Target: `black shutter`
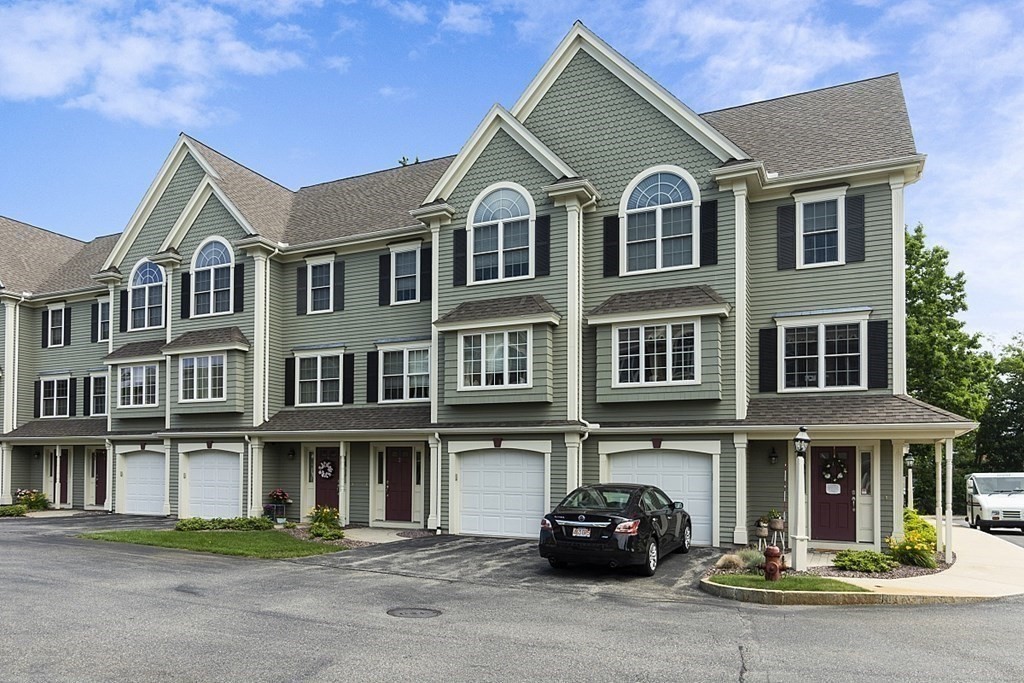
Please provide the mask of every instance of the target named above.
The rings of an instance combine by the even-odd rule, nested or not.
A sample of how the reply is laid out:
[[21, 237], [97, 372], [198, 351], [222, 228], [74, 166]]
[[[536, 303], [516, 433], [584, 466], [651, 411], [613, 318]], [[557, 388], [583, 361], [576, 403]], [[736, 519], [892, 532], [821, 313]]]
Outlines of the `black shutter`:
[[453, 241], [453, 286], [463, 286], [467, 284], [467, 232], [465, 228], [459, 228], [452, 231]]
[[718, 237], [718, 200], [704, 202], [700, 208], [700, 266], [716, 265], [718, 261], [717, 241]]
[[777, 348], [778, 332], [777, 328], [767, 328], [759, 330], [759, 393], [773, 393], [778, 391], [778, 369]]
[[432, 247], [421, 247], [420, 253], [419, 296], [420, 301], [427, 301], [432, 299], [432, 284], [433, 280], [432, 261]]
[[234, 300], [233, 302], [234, 306], [233, 310], [235, 313], [244, 312], [245, 290], [245, 263], [237, 263], [234, 269]]
[[350, 404], [354, 403], [354, 354], [350, 353], [345, 353], [342, 358], [343, 364], [342, 373], [343, 375], [342, 402], [346, 404]]
[[344, 310], [345, 288], [345, 263], [343, 259], [337, 258], [334, 263], [333, 274], [333, 310], [336, 312]]
[[99, 324], [99, 302], [95, 302], [91, 304], [90, 311], [91, 315], [90, 328], [90, 337], [91, 343], [96, 343], [98, 340]]
[[535, 250], [536, 272], [536, 276], [546, 276], [550, 274], [550, 214], [536, 217], [535, 229], [536, 251]]
[[296, 358], [285, 358], [285, 396], [284, 401], [286, 406], [295, 406], [295, 368]]
[[378, 284], [378, 306], [389, 306], [391, 303], [391, 253], [379, 255]]
[[49, 344], [49, 311], [44, 309], [41, 313], [41, 348], [48, 348]]
[[603, 277], [617, 277], [619, 273], [620, 256], [619, 233], [619, 216], [606, 216], [603, 220]]
[[307, 266], [304, 264], [297, 267], [296, 272], [296, 315], [307, 315]]
[[791, 204], [777, 207], [777, 270], [796, 269], [796, 216], [795, 205]]
[[126, 289], [120, 291], [120, 305], [119, 328], [122, 333], [127, 332], [128, 328], [129, 305], [128, 302], [128, 290]]
[[34, 382], [34, 401], [33, 414], [35, 418], [39, 418], [40, 416], [41, 385], [41, 381], [38, 380]]
[[77, 378], [70, 378], [69, 383], [68, 408], [70, 417], [74, 417], [77, 416]]
[[379, 355], [378, 351], [367, 352], [366, 363], [366, 403], [378, 403], [378, 380], [379, 368], [378, 363]]
[[845, 258], [846, 262], [857, 262], [865, 260], [865, 212], [864, 195], [846, 196], [845, 205], [846, 254]]
[[83, 378], [83, 389], [82, 412], [83, 417], [89, 417], [91, 414], [91, 394], [92, 390], [91, 383], [91, 377], [87, 376]]
[[63, 310], [63, 342], [65, 346], [70, 346], [72, 342], [71, 333], [71, 315], [72, 311], [70, 306], [66, 306]]
[[189, 319], [191, 315], [191, 301], [192, 297], [191, 286], [191, 274], [188, 272], [182, 272], [180, 275], [180, 315], [181, 319]]
[[888, 321], [884, 320], [868, 321], [867, 326], [868, 372], [867, 385], [869, 389], [881, 389], [888, 388]]

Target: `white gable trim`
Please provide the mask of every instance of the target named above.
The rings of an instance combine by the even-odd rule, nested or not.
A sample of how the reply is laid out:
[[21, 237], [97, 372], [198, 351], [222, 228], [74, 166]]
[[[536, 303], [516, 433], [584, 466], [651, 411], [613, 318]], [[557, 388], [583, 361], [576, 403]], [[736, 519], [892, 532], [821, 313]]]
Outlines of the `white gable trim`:
[[505, 109], [499, 105], [495, 104], [460, 151], [456, 158], [425, 199], [423, 204], [429, 204], [441, 198], [447, 199], [450, 194], [458, 185], [499, 130], [503, 130], [535, 159], [556, 179], [563, 177], [576, 177], [576, 173], [552, 151]]
[[747, 154], [659, 84], [641, 71], [581, 23], [578, 20], [512, 108], [511, 113], [520, 121], [526, 120], [556, 80], [579, 51], [583, 50], [721, 160], [749, 158]]
[[256, 235], [255, 231], [248, 222], [214, 182], [210, 175], [206, 175], [197, 187], [192, 196], [159, 248], [158, 253], [163, 252], [171, 248], [178, 248], [211, 196], [215, 196], [218, 200], [248, 235]]

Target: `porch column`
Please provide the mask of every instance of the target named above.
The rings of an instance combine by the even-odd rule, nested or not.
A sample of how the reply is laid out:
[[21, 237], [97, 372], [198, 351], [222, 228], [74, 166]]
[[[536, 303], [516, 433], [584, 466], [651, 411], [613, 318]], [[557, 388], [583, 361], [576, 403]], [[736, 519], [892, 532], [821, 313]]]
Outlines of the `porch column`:
[[440, 449], [441, 443], [439, 438], [436, 434], [428, 438], [430, 453], [430, 509], [426, 527], [440, 531], [441, 463]]
[[580, 434], [565, 434], [566, 456], [566, 494], [572, 491], [581, 484], [581, 461], [582, 446]]
[[953, 547], [952, 538], [952, 507], [953, 473], [953, 438], [947, 438], [945, 443], [946, 459], [946, 484], [945, 533], [945, 559], [946, 563], [952, 563], [952, 558]]
[[13, 446], [9, 443], [3, 442], [0, 446], [0, 505], [9, 505], [13, 503], [11, 480]]
[[349, 479], [350, 469], [349, 464], [350, 446], [349, 442], [343, 441], [339, 441], [339, 462], [338, 485], [339, 489], [338, 493], [339, 497], [339, 523], [343, 526], [347, 526], [349, 521], [350, 514], [349, 495]]
[[[904, 537], [903, 510], [904, 505], [897, 505], [895, 502], [904, 503], [904, 495], [907, 491], [907, 481], [905, 477], [903, 456], [908, 447], [904, 441], [892, 440], [892, 461], [893, 485], [893, 527], [890, 535], [898, 539]], [[873, 500], [878, 510], [882, 509], [884, 497], [880, 495]], [[880, 548], [882, 539], [879, 528], [878, 539]], [[880, 524], [880, 514], [875, 520]], [[909, 502], [905, 507], [910, 507]], [[912, 500], [912, 492], [909, 499]]]
[[[106, 512], [113, 512], [114, 508], [114, 504], [113, 497], [114, 491], [113, 487], [116, 469], [115, 466], [115, 454], [113, 444], [110, 440], [105, 440], [104, 444], [107, 452], [106, 502], [105, 507]], [[113, 411], [108, 410], [108, 414]]]
[[808, 536], [807, 532], [806, 509], [807, 504], [805, 486], [805, 455], [797, 452], [796, 459], [795, 475], [796, 497], [796, 533], [791, 535], [793, 555], [793, 569], [800, 571], [806, 569], [808, 565], [807, 554]]
[[249, 479], [250, 483], [249, 498], [249, 507], [248, 516], [253, 517], [262, 516], [263, 512], [262, 506], [263, 494], [263, 477], [264, 445], [259, 437], [252, 439], [249, 445]]
[[935, 478], [935, 517], [937, 550], [942, 550], [944, 538], [942, 531], [943, 518], [942, 511], [942, 459], [941, 454], [942, 442], [937, 440], [934, 444]]
[[747, 476], [748, 438], [746, 434], [735, 433], [733, 437], [735, 452], [735, 474], [736, 478], [735, 487], [736, 494], [735, 511], [735, 524], [733, 534], [733, 543], [745, 546], [748, 542], [747, 517]]

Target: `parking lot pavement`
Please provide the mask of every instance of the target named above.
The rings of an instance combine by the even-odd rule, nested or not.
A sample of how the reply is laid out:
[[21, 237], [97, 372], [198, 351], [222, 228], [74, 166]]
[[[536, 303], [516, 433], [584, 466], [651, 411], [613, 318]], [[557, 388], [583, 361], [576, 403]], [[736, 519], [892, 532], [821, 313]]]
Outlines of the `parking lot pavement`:
[[693, 548], [689, 554], [671, 554], [663, 558], [655, 577], [641, 577], [629, 568], [612, 569], [604, 567], [573, 565], [566, 569], [554, 569], [538, 554], [537, 541], [457, 536], [435, 536], [355, 549], [343, 552], [293, 560], [298, 563], [356, 571], [380, 573], [462, 583], [484, 584], [511, 588], [583, 593], [655, 600], [707, 602], [707, 596], [697, 588], [700, 578], [721, 553], [714, 548]]

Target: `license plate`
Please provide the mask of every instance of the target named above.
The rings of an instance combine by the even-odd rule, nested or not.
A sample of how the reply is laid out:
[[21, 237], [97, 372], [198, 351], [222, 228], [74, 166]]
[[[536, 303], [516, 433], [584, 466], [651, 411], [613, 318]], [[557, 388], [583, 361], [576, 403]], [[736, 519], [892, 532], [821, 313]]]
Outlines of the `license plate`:
[[591, 529], [587, 528], [574, 527], [572, 531], [573, 537], [585, 537], [589, 538], [590, 536]]

